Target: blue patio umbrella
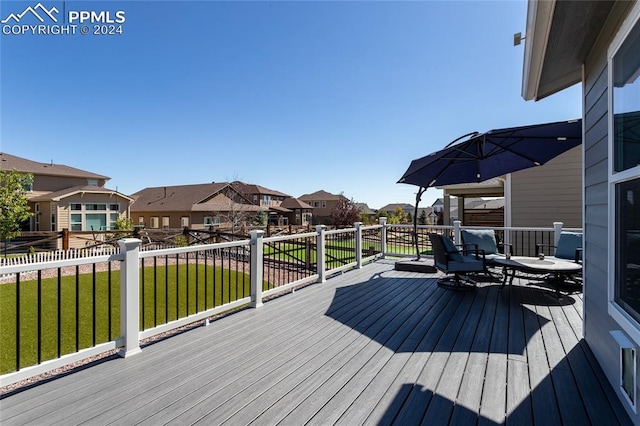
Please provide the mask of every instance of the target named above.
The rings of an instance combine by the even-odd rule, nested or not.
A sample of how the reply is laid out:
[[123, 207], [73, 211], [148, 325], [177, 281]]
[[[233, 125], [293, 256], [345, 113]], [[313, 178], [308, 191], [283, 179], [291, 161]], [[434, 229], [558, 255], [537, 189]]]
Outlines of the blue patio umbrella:
[[483, 133], [474, 132], [463, 136], [454, 141], [441, 150], [412, 161], [409, 167], [398, 182], [416, 185], [424, 188], [454, 184], [482, 182], [492, 178], [543, 164], [572, 148], [582, 144], [582, 130], [581, 119], [567, 121], [493, 130]]
[[452, 142], [443, 149], [413, 161], [398, 182], [420, 186], [417, 193], [414, 220], [414, 230], [416, 249], [420, 258], [417, 237], [417, 214], [419, 202], [424, 191], [430, 187], [467, 183], [476, 183], [517, 171], [541, 165], [572, 148], [582, 144], [582, 121], [577, 119], [566, 121], [492, 130], [484, 133], [473, 132], [462, 136]]

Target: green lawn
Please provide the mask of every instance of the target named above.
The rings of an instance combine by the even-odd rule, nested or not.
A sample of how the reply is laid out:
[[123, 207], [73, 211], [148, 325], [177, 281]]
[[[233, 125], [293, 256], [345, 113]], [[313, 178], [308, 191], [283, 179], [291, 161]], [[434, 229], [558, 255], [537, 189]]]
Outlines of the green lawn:
[[[76, 283], [76, 276], [63, 276], [58, 287], [58, 278], [41, 280], [41, 361], [58, 357], [58, 314], [60, 318], [60, 355], [76, 352], [76, 339], [79, 349], [90, 347], [94, 345], [94, 305], [95, 309], [95, 343], [99, 344], [119, 336], [119, 296], [119, 271], [112, 271], [110, 284], [108, 272], [97, 272], [94, 285], [91, 274], [81, 274]], [[248, 274], [210, 266], [190, 264], [188, 268], [184, 265], [157, 266], [154, 285], [154, 271], [152, 267], [144, 267], [144, 283], [141, 287], [141, 330], [170, 321], [250, 295], [250, 278]], [[38, 304], [38, 283], [34, 280], [20, 282], [20, 368], [37, 364]], [[16, 283], [0, 285], [0, 375], [16, 370]], [[111, 301], [109, 304], [109, 288], [111, 288]], [[111, 305], [111, 313], [109, 318], [109, 305]], [[111, 339], [108, 333], [111, 325]], [[58, 303], [62, 308], [58, 313]]]

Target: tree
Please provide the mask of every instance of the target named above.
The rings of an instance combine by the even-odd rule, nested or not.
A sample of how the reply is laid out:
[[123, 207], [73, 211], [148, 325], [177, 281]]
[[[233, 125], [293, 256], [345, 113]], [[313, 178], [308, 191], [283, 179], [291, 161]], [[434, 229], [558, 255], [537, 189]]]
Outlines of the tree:
[[426, 225], [427, 223], [427, 217], [426, 210], [423, 209], [421, 213], [418, 218], [418, 223], [421, 225]]
[[406, 213], [399, 205], [395, 210], [394, 214], [398, 219], [398, 223], [403, 224], [408, 223], [409, 221]]
[[23, 174], [16, 171], [0, 170], [0, 239], [4, 240], [14, 238], [20, 235], [20, 224], [33, 216], [26, 197], [26, 188], [32, 184], [34, 177], [30, 174]]
[[268, 216], [266, 212], [264, 210], [260, 209], [257, 213], [255, 219], [257, 225], [261, 226], [265, 226], [267, 223]]
[[352, 226], [356, 222], [360, 221], [360, 216], [361, 212], [360, 208], [353, 199], [349, 200], [345, 198], [340, 200], [330, 215], [332, 225], [337, 227], [348, 226]]

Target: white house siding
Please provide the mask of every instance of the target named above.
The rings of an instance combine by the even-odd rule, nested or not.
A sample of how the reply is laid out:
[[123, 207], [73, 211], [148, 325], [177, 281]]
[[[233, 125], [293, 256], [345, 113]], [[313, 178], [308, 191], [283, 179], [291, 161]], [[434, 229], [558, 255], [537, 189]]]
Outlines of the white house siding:
[[557, 157], [541, 167], [536, 167], [513, 173], [511, 179], [511, 190], [512, 226], [552, 227], [553, 222], [563, 222], [565, 227], [582, 227], [582, 147], [577, 147]]
[[[609, 331], [620, 329], [619, 325], [608, 316], [608, 270], [607, 260], [609, 250], [614, 248], [609, 244], [608, 233], [608, 80], [607, 50], [624, 17], [628, 12], [628, 4], [616, 4], [612, 11], [606, 24], [590, 54], [585, 65], [585, 79], [583, 88], [584, 108], [584, 126], [585, 132], [583, 145], [585, 169], [584, 238], [584, 330], [585, 338], [615, 390], [619, 389], [619, 351], [618, 346], [611, 336]], [[627, 409], [629, 414], [636, 424], [640, 423], [640, 416]]]

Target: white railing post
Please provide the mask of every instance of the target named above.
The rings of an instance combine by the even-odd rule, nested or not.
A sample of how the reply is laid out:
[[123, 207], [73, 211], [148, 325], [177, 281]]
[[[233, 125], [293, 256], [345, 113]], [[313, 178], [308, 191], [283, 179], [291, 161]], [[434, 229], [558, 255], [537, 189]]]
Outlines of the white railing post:
[[317, 238], [317, 242], [316, 257], [317, 266], [318, 282], [326, 282], [325, 269], [325, 235], [326, 225], [316, 225]]
[[460, 230], [461, 222], [460, 220], [456, 220], [453, 222], [454, 228], [454, 244], [458, 245], [461, 244], [461, 234]]
[[380, 217], [379, 219], [379, 223], [381, 226], [381, 254], [382, 258], [385, 258], [387, 250], [387, 218], [385, 217]]
[[257, 308], [263, 305], [262, 298], [263, 276], [263, 250], [264, 252], [263, 242], [264, 230], [250, 230], [251, 258], [250, 271], [251, 275], [250, 279], [251, 283], [251, 307]]
[[362, 228], [363, 222], [356, 222], [354, 225], [356, 229], [355, 238], [355, 252], [356, 266], [358, 269], [362, 268]]
[[126, 238], [118, 241], [121, 251], [124, 255], [124, 260], [120, 267], [120, 327], [124, 340], [124, 347], [118, 351], [118, 355], [125, 358], [142, 352], [139, 345], [139, 306], [140, 302], [139, 295], [139, 248], [141, 240], [133, 238]]
[[554, 234], [554, 245], [557, 246], [562, 230], [563, 226], [563, 222], [553, 222]]

